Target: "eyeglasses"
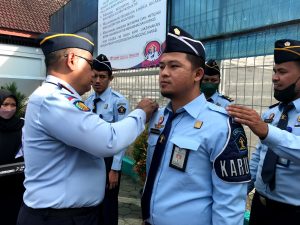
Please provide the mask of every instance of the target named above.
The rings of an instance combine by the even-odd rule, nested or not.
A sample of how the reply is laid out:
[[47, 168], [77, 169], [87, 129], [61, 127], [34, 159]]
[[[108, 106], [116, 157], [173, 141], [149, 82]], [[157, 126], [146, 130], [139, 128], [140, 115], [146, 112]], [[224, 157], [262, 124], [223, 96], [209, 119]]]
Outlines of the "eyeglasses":
[[[84, 57], [74, 54], [76, 56], [83, 59], [90, 65], [92, 71], [94, 69], [93, 64], [93, 60], [90, 60]], [[68, 55], [69, 54], [65, 54], [64, 57], [67, 57]]]
[[84, 57], [78, 55], [74, 55], [76, 56], [83, 59], [90, 65], [91, 69], [92, 71], [93, 69], [93, 60], [90, 60]]

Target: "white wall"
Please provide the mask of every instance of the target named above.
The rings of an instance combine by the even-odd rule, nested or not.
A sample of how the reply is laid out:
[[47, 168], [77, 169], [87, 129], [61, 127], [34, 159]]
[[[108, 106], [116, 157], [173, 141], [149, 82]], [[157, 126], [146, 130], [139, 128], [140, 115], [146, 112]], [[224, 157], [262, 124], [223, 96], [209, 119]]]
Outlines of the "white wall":
[[0, 44], [0, 87], [8, 83], [14, 82], [18, 85], [18, 90], [28, 96], [40, 85], [45, 78], [46, 74], [46, 70], [44, 62], [44, 57], [43, 53], [40, 48], [31, 47], [14, 45], [8, 44]]

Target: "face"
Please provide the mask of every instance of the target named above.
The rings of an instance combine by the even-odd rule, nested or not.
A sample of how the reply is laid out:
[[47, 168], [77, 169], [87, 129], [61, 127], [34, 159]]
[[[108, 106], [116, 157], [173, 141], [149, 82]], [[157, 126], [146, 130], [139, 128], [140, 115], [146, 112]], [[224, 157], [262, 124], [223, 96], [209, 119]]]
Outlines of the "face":
[[5, 99], [0, 107], [0, 116], [6, 119], [11, 119], [9, 118], [13, 117], [16, 112], [16, 102], [14, 98], [9, 97]]
[[108, 87], [110, 83], [113, 79], [113, 76], [109, 76], [109, 72], [107, 71], [98, 71], [94, 70], [94, 74], [92, 78], [92, 84], [94, 91], [98, 94], [100, 94], [104, 92]]
[[300, 98], [300, 69], [299, 65], [295, 62], [284, 62], [286, 63], [276, 64], [275, 65], [273, 69], [274, 73], [272, 77], [272, 81], [274, 85], [274, 90], [282, 90], [286, 88], [295, 82], [295, 86], [296, 98]]
[[92, 77], [94, 73], [92, 66], [91, 67], [93, 58], [90, 52], [83, 50], [79, 50], [79, 49], [74, 52], [75, 53], [69, 53], [69, 55], [72, 54], [73, 59], [75, 71], [73, 79], [73, 87], [76, 87], [76, 91], [81, 95], [88, 91], [91, 89]]
[[170, 100], [179, 99], [189, 101], [198, 96], [199, 94], [199, 83], [203, 75], [203, 69], [201, 68], [193, 69], [191, 62], [187, 58], [185, 53], [173, 52], [169, 53], [164, 53], [161, 58], [160, 64], [159, 65], [160, 69], [159, 74], [159, 81], [161, 93], [165, 97], [172, 99]]
[[220, 76], [218, 75], [213, 75], [207, 76], [209, 75], [204, 75], [203, 80], [202, 78], [202, 83], [208, 83], [219, 84], [220, 82]]
[[12, 110], [16, 109], [16, 102], [14, 98], [9, 97], [7, 98], [3, 101], [3, 102], [1, 106], [2, 109]]

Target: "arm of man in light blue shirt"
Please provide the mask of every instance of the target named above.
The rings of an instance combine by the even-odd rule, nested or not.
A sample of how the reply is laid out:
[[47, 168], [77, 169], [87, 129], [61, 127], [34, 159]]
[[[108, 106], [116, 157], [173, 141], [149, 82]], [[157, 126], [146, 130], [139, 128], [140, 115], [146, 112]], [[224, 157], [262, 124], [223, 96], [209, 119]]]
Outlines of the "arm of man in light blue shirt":
[[[128, 101], [124, 98], [125, 99], [117, 99], [119, 100], [115, 102], [114, 107], [114, 120], [115, 122], [120, 121], [125, 118], [126, 118], [130, 111], [129, 105]], [[122, 160], [124, 156], [125, 152], [127, 148], [124, 148], [124, 149], [113, 157], [113, 162], [111, 168], [113, 170], [120, 171], [121, 169], [122, 164]], [[118, 108], [120, 107], [123, 107], [127, 110], [123, 113], [118, 111], [120, 111]]]
[[300, 137], [293, 133], [291, 133], [285, 130], [281, 130], [281, 129], [276, 127], [269, 124], [268, 125], [268, 133], [267, 137], [263, 140], [262, 139], [262, 143], [266, 145], [271, 149], [278, 155], [281, 157], [283, 157], [296, 162], [300, 164]]
[[[108, 123], [101, 119], [95, 114], [90, 111], [83, 112], [72, 104], [68, 103], [66, 97], [58, 93], [57, 93], [52, 96], [45, 99], [40, 111], [40, 115], [39, 119], [50, 135], [68, 145], [78, 148], [98, 157], [108, 157], [116, 154], [133, 142], [135, 139], [145, 128], [144, 124], [146, 120], [146, 114], [142, 109], [137, 109], [130, 113], [125, 120], [114, 123]], [[95, 144], [95, 140], [99, 140], [98, 145]], [[48, 115], [46, 117], [42, 115]]]

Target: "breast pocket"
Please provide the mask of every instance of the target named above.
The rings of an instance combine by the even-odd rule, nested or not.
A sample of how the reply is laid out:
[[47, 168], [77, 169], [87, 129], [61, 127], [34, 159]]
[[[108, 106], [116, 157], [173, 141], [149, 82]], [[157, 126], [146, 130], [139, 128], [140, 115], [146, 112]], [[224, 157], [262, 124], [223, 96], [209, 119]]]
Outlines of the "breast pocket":
[[101, 118], [107, 122], [114, 122], [114, 120], [113, 113], [111, 112], [105, 112], [99, 115], [100, 117]]
[[300, 136], [300, 123], [299, 126], [294, 126], [293, 131], [292, 129], [292, 133], [298, 136]]
[[197, 141], [180, 137], [176, 136], [178, 137], [172, 137], [170, 141], [173, 145], [171, 154], [170, 158], [170, 162], [169, 165], [175, 169], [177, 169], [188, 173], [192, 172], [192, 168], [191, 164], [196, 160], [197, 156], [197, 151], [200, 145], [201, 144]]

